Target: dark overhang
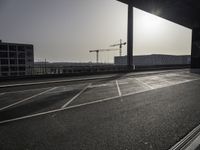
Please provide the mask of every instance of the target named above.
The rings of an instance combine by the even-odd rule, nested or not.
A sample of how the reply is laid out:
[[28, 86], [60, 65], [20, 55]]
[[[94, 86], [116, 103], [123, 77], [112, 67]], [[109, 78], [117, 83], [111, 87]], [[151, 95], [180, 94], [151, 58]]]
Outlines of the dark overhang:
[[116, 0], [130, 5], [131, 5], [134, 7], [138, 8], [143, 10], [161, 17], [171, 21], [182, 25], [191, 28], [195, 28], [200, 26], [200, 1], [198, 0]]

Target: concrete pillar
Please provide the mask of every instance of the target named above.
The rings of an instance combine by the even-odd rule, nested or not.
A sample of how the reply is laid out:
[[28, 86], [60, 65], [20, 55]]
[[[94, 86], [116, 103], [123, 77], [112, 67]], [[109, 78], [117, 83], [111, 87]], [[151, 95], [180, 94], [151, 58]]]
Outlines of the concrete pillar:
[[128, 6], [128, 24], [127, 39], [127, 60], [128, 70], [131, 71], [133, 70], [133, 7], [130, 3]]
[[191, 68], [200, 68], [200, 28], [193, 28], [192, 42], [192, 46], [191, 61]]

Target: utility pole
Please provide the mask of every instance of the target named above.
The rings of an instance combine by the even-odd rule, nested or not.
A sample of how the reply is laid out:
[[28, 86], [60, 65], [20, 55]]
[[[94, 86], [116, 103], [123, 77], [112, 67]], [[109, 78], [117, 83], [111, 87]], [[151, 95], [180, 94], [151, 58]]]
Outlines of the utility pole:
[[122, 46], [127, 44], [126, 43], [125, 41], [123, 44], [122, 39], [120, 39], [120, 43], [115, 44], [110, 46], [111, 47], [119, 46], [119, 56], [122, 56]]

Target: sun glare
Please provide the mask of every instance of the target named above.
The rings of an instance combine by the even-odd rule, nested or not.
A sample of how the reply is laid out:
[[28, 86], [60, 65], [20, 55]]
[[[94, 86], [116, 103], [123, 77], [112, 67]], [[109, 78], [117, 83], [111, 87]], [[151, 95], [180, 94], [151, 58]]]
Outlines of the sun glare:
[[140, 16], [140, 20], [137, 21], [140, 21], [140, 25], [141, 25], [143, 30], [145, 30], [142, 32], [154, 33], [158, 31], [159, 31], [159, 29], [161, 26], [161, 19], [158, 17], [154, 15], [146, 13], [144, 13], [144, 14]]

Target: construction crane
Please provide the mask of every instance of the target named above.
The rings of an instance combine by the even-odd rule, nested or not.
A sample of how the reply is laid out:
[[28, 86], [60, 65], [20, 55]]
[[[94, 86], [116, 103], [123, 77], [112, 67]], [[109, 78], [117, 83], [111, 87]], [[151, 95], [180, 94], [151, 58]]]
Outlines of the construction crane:
[[99, 63], [99, 52], [112, 51], [118, 51], [120, 49], [99, 49], [95, 50], [91, 50], [89, 51], [90, 53], [95, 52], [96, 54], [96, 62]]
[[128, 44], [126, 42], [122, 42], [122, 39], [120, 39], [120, 43], [114, 44], [115, 45], [110, 45], [110, 47], [114, 47], [119, 46], [119, 56], [122, 56], [122, 46]]

